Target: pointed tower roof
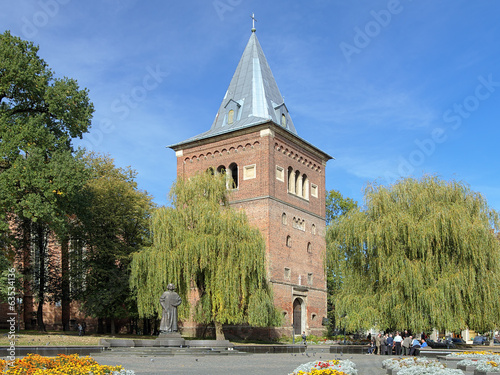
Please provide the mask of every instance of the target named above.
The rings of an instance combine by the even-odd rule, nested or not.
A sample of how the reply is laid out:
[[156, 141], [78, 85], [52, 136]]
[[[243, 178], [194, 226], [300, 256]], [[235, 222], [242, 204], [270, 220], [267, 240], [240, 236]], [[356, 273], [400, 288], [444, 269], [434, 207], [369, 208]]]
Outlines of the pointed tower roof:
[[297, 135], [294, 125], [256, 35], [254, 26], [249, 40], [230, 83], [210, 130], [170, 147], [174, 147], [182, 144], [207, 138], [271, 121]]

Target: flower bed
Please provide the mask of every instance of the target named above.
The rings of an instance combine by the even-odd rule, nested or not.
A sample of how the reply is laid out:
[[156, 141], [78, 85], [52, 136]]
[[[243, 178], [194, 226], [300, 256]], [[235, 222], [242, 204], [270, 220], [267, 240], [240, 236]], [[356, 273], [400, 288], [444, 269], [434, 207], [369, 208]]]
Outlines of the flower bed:
[[61, 354], [56, 357], [46, 357], [35, 354], [30, 354], [23, 358], [15, 360], [13, 365], [4, 360], [0, 360], [0, 369], [3, 370], [3, 374], [42, 375], [108, 375], [134, 375], [134, 372], [130, 370], [125, 370], [120, 366], [108, 366], [98, 364], [95, 360], [88, 356], [84, 357], [80, 357], [76, 354], [72, 355], [65, 355]]
[[433, 368], [440, 369], [444, 369], [446, 366], [438, 361], [439, 360], [430, 359], [423, 357], [406, 357], [401, 359], [391, 358], [383, 361], [382, 364], [384, 368], [394, 370], [399, 370], [404, 368], [415, 367]]
[[331, 360], [329, 361], [321, 361], [309, 362], [301, 365], [294, 370], [290, 375], [357, 375], [357, 371], [356, 366], [352, 361], [348, 360]]
[[456, 363], [457, 368], [466, 371], [473, 371], [477, 365], [478, 364], [478, 360], [476, 359], [463, 359]]
[[500, 370], [498, 362], [493, 361], [489, 360], [478, 360], [477, 363], [476, 370], [488, 373], [500, 373]]
[[451, 353], [446, 356], [446, 358], [450, 358], [477, 359], [483, 359], [490, 360], [494, 361], [498, 363], [500, 362], [500, 354], [490, 351], [467, 351], [463, 352]]
[[383, 367], [385, 368], [393, 374], [402, 375], [464, 375], [463, 371], [454, 369], [447, 369], [445, 365], [436, 360], [423, 357], [418, 358], [416, 357], [408, 357], [404, 358], [398, 359], [393, 358], [382, 361]]
[[414, 366], [412, 367], [404, 368], [398, 371], [396, 375], [463, 375], [464, 373], [463, 371], [458, 369], [454, 369], [431, 367]]

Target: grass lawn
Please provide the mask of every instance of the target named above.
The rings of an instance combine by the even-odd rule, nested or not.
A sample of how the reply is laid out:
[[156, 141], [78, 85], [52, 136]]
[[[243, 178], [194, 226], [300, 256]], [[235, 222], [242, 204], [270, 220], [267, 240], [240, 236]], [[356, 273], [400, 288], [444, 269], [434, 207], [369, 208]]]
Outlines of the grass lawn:
[[[64, 332], [54, 331], [45, 333], [41, 333], [36, 331], [22, 331], [20, 332], [16, 332], [16, 346], [80, 346], [99, 345], [99, 339], [104, 338], [138, 339], [152, 339], [157, 338], [152, 336], [124, 335], [114, 335], [90, 334], [83, 336], [78, 336], [78, 333], [74, 332]], [[0, 330], [0, 346], [10, 346], [10, 342], [7, 330]]]
[[[104, 338], [129, 339], [156, 339], [156, 336], [150, 336], [119, 334], [114, 335], [108, 334], [88, 334], [84, 336], [78, 336], [78, 333], [74, 331], [68, 332], [54, 331], [43, 333], [34, 330], [16, 332], [16, 346], [84, 346], [99, 345], [99, 339]], [[275, 345], [284, 344], [292, 344], [292, 338], [283, 338], [276, 341], [264, 340], [230, 340], [236, 344], [252, 345], [271, 344]], [[0, 346], [10, 346], [10, 341], [8, 337], [8, 330], [0, 330]], [[205, 338], [183, 337], [187, 340], [207, 339]], [[316, 338], [312, 336], [308, 338], [309, 343], [314, 342]], [[297, 338], [295, 343], [300, 343], [301, 339]], [[318, 343], [320, 343], [325, 338], [321, 338]]]

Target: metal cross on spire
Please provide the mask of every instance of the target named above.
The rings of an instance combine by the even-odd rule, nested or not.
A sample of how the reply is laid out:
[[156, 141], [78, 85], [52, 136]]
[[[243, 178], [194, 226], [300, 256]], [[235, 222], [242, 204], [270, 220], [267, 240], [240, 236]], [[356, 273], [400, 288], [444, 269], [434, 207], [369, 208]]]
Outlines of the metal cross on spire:
[[256, 31], [255, 24], [255, 23], [257, 20], [256, 21], [255, 17], [253, 12], [251, 17], [252, 19], [252, 23], [253, 27], [252, 27], [251, 31], [254, 32]]

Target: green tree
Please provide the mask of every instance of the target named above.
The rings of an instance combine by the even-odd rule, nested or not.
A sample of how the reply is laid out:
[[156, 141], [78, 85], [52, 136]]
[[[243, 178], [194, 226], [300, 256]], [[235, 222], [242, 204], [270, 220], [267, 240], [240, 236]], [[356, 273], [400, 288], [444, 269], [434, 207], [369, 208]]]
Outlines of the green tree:
[[327, 226], [344, 215], [352, 209], [358, 208], [358, 203], [354, 200], [348, 197], [343, 197], [339, 191], [335, 190], [331, 190], [327, 192], [326, 199], [326, 220]]
[[[331, 226], [335, 225], [340, 218], [344, 216], [350, 211], [358, 208], [358, 203], [354, 200], [348, 197], [344, 197], [338, 190], [329, 190], [326, 195], [326, 219], [327, 225]], [[335, 317], [335, 302], [336, 296], [341, 286], [341, 270], [338, 268], [339, 262], [331, 262], [326, 271], [328, 296], [328, 311], [327, 313], [329, 321], [328, 328], [331, 335], [337, 327], [337, 320]]]
[[[9, 254], [7, 254], [5, 250], [0, 253], [0, 302], [7, 302], [9, 294], [9, 281], [8, 276], [10, 272], [8, 271], [11, 269], [13, 262], [9, 258]], [[2, 250], [7, 248], [2, 248]]]
[[199, 294], [199, 299], [194, 308], [195, 320], [199, 323], [215, 323], [217, 340], [223, 338], [222, 324], [235, 324], [248, 323], [253, 326], [271, 326], [279, 324], [279, 316], [274, 306], [271, 290], [266, 280], [265, 253], [265, 243], [258, 229], [251, 227], [243, 211], [238, 211], [229, 207], [225, 176], [205, 173], [186, 180], [180, 179], [174, 185], [171, 191], [172, 207], [162, 207], [154, 213], [151, 225], [152, 245], [135, 254], [132, 263], [131, 284], [137, 295], [139, 313], [141, 317], [160, 317], [162, 310], [159, 299], [169, 283], [174, 283], [184, 302], [179, 309], [179, 316], [185, 319], [191, 313], [188, 301], [191, 297], [190, 292], [194, 284]]
[[[66, 236], [71, 197], [78, 193], [85, 181], [83, 164], [74, 154], [71, 144], [72, 137], [80, 137], [89, 129], [93, 106], [88, 97], [87, 90], [79, 88], [75, 80], [67, 78], [56, 78], [43, 59], [38, 56], [38, 47], [11, 35], [8, 31], [0, 35], [0, 213], [1, 231], [10, 232], [9, 224], [15, 219], [17, 231], [16, 235], [18, 253], [24, 280], [25, 306], [31, 304], [30, 295], [34, 293], [38, 304], [37, 318], [39, 329], [44, 330], [43, 315], [43, 306], [56, 278], [55, 271], [50, 269], [51, 259], [47, 246], [49, 233], [54, 233], [59, 239]], [[29, 256], [33, 249], [34, 257]]]
[[[75, 233], [73, 237], [82, 239], [79, 245], [82, 249], [73, 249], [70, 261], [73, 265], [72, 271], [75, 284], [72, 289], [78, 291], [77, 296], [83, 303], [83, 309], [88, 315], [101, 319], [111, 319], [111, 333], [114, 333], [114, 319], [128, 317], [137, 313], [136, 301], [131, 296], [129, 284], [129, 269], [131, 254], [147, 244], [149, 227], [149, 218], [154, 205], [149, 194], [138, 189], [136, 181], [136, 172], [129, 168], [117, 168], [110, 157], [93, 154], [89, 154], [85, 157], [91, 176], [86, 186], [83, 209], [79, 216], [83, 225], [80, 234]], [[86, 275], [83, 280], [81, 275]]]
[[342, 273], [342, 286], [336, 297], [336, 317], [346, 315], [343, 320], [348, 329], [368, 328], [377, 325], [383, 328], [407, 328], [417, 332], [436, 329], [456, 331], [467, 328], [482, 332], [500, 325], [500, 244], [494, 232], [499, 228], [498, 213], [488, 207], [486, 200], [478, 193], [472, 191], [465, 184], [454, 181], [447, 182], [431, 176], [425, 176], [419, 180], [411, 178], [404, 179], [389, 187], [373, 185], [367, 187], [365, 195], [366, 209], [361, 211], [352, 211], [335, 225], [328, 228], [327, 239], [328, 265], [337, 263]]

